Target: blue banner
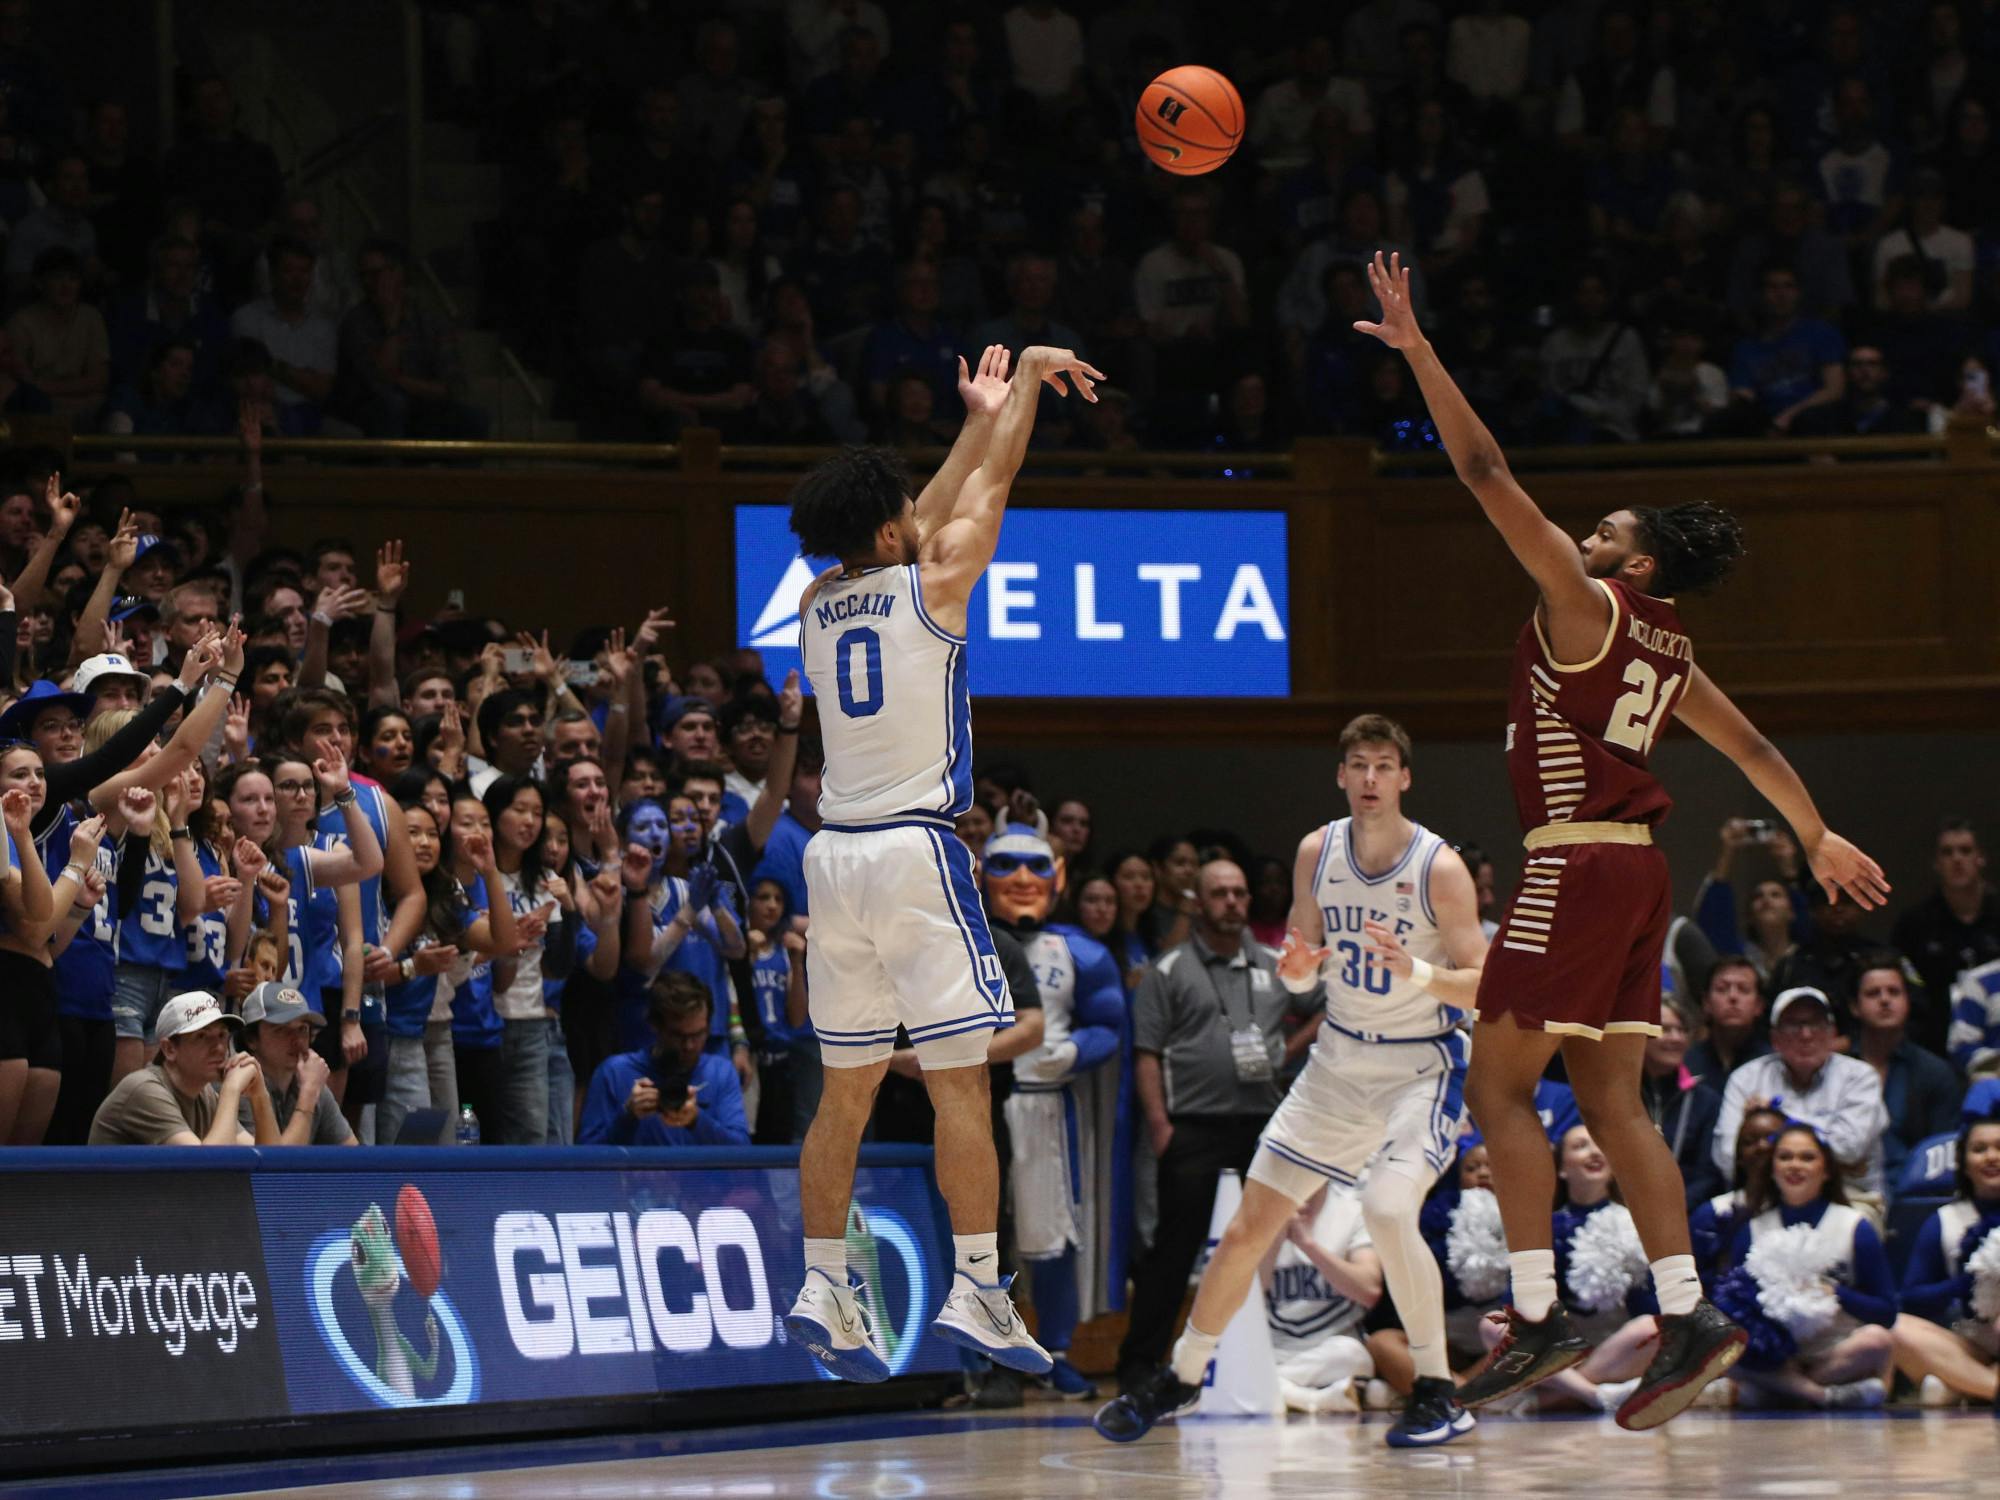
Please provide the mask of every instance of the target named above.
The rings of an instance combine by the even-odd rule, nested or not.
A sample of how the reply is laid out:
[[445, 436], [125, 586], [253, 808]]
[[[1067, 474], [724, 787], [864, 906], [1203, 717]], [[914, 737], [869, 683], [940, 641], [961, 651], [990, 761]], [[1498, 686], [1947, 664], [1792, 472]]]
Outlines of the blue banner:
[[[812, 1381], [823, 1377], [808, 1353], [787, 1341], [781, 1323], [804, 1277], [796, 1167], [663, 1170], [261, 1173], [252, 1178], [291, 1406], [295, 1414], [631, 1395]], [[847, 1235], [850, 1263], [867, 1276], [885, 1356], [896, 1374], [957, 1369], [956, 1352], [925, 1332], [945, 1292], [946, 1255], [926, 1171], [914, 1166], [862, 1167]]]
[[[968, 613], [970, 684], [975, 697], [1281, 697], [1290, 693], [1287, 518], [1282, 511], [1103, 510], [1015, 508], [1008, 513], [995, 560], [973, 592]], [[799, 665], [797, 606], [818, 568], [800, 556], [783, 506], [741, 506], [736, 515], [738, 643], [759, 649], [774, 680]]]

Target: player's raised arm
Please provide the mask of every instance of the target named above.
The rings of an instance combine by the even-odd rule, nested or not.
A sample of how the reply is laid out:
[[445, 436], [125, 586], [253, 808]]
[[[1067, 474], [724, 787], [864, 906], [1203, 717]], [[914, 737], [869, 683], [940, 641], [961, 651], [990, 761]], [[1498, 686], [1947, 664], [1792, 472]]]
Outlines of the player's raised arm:
[[964, 357], [958, 359], [958, 390], [967, 412], [959, 434], [945, 460], [916, 499], [916, 518], [920, 541], [925, 541], [949, 520], [965, 480], [984, 462], [993, 433], [995, 422], [1007, 396], [1011, 352], [1003, 345], [989, 345], [982, 352], [977, 370], [970, 370]]
[[1754, 786], [1787, 819], [1815, 875], [1831, 900], [1843, 891], [1864, 910], [1883, 906], [1890, 888], [1877, 862], [1825, 826], [1804, 783], [1783, 755], [1697, 666], [1676, 709], [1676, 716], [1736, 764]]
[[1095, 402], [1094, 382], [1105, 378], [1072, 351], [1031, 345], [1016, 359], [1006, 398], [1001, 405], [984, 459], [960, 487], [951, 518], [923, 545], [927, 584], [934, 582], [946, 596], [966, 597], [994, 555], [1010, 489], [1020, 467], [1033, 428], [1043, 381], [1067, 395], [1069, 377], [1086, 400]]
[[1551, 522], [1513, 478], [1501, 448], [1447, 372], [1416, 321], [1411, 299], [1409, 273], [1396, 255], [1385, 260], [1379, 252], [1365, 269], [1382, 310], [1381, 322], [1357, 321], [1353, 327], [1404, 353], [1416, 377], [1441, 440], [1462, 482], [1470, 489], [1515, 556], [1533, 578], [1554, 613], [1604, 630], [1610, 605], [1602, 589], [1589, 579], [1575, 541]]

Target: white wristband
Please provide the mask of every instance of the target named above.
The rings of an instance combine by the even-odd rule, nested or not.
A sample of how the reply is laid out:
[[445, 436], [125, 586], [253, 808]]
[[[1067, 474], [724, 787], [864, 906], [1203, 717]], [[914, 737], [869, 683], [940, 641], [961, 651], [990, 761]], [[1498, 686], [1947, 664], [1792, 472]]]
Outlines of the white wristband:
[[1285, 989], [1292, 994], [1299, 995], [1307, 994], [1320, 986], [1320, 975], [1316, 970], [1304, 976], [1296, 976], [1280, 973], [1279, 977]]
[[1412, 958], [1412, 967], [1411, 982], [1420, 988], [1429, 990], [1435, 976], [1434, 966], [1421, 958]]

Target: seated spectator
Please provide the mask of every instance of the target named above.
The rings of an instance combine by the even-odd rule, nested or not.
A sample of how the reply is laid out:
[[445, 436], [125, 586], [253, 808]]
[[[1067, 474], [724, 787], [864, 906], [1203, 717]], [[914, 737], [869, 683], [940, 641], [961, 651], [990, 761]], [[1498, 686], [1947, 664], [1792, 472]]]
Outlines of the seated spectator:
[[1446, 75], [1466, 92], [1483, 113], [1516, 104], [1528, 82], [1533, 30], [1527, 19], [1509, 8], [1508, 0], [1479, 0], [1479, 5], [1451, 19], [1446, 34]]
[[1279, 1394], [1288, 1410], [1307, 1412], [1360, 1412], [1365, 1389], [1376, 1366], [1362, 1337], [1362, 1321], [1383, 1295], [1382, 1267], [1364, 1223], [1359, 1188], [1328, 1184], [1302, 1202], [1266, 1255], [1261, 1271], [1266, 1317], [1276, 1362]]
[[946, 18], [937, 61], [908, 74], [891, 110], [891, 129], [913, 136], [926, 168], [934, 169], [944, 163], [950, 142], [958, 137], [967, 122], [976, 119], [996, 124], [1003, 114], [1002, 89], [982, 63], [979, 29], [974, 20], [960, 16]]
[[1700, 437], [1710, 419], [1725, 411], [1729, 403], [1728, 379], [1722, 369], [1705, 358], [1704, 336], [1692, 317], [1679, 316], [1662, 330], [1663, 353], [1646, 397], [1647, 426], [1656, 435], [1670, 437]]
[[1537, 419], [1538, 435], [1546, 442], [1634, 441], [1638, 436], [1638, 419], [1651, 385], [1642, 335], [1614, 311], [1614, 299], [1605, 273], [1586, 269], [1577, 279], [1567, 316], [1543, 341], [1540, 354], [1544, 395]]
[[408, 256], [401, 246], [383, 239], [364, 243], [356, 260], [365, 300], [349, 312], [340, 327], [341, 376], [349, 414], [370, 438], [480, 439], [488, 428], [487, 414], [463, 401], [463, 374], [458, 355], [456, 332], [446, 318], [408, 296]]
[[[1952, 818], [1941, 823], [1935, 840], [1933, 862], [1937, 886], [1927, 897], [1898, 913], [1892, 932], [1892, 943], [1915, 968], [1929, 997], [1947, 997], [1960, 972], [2000, 959], [2000, 897], [1985, 880], [1986, 860], [1976, 830], [1964, 819]], [[1923, 1046], [1942, 1052], [1942, 1037], [1920, 1027], [1914, 1032]]]
[[8, 331], [0, 327], [0, 415], [45, 415], [53, 413], [54, 405], [48, 393], [28, 379], [26, 366]]
[[137, 383], [161, 341], [176, 338], [190, 345], [196, 352], [195, 385], [205, 394], [212, 393], [219, 383], [221, 358], [230, 338], [228, 324], [211, 297], [200, 289], [203, 254], [194, 240], [169, 233], [154, 242], [151, 253], [151, 276], [146, 284], [116, 302], [108, 319], [113, 379], [122, 384]]
[[1922, 263], [1930, 308], [1940, 311], [1964, 311], [1972, 305], [1976, 249], [1971, 234], [1945, 223], [1946, 192], [1943, 174], [1928, 167], [1912, 175], [1906, 220], [1876, 241], [1873, 257], [1874, 300], [1877, 306], [1887, 306], [1887, 268], [1900, 256], [1915, 255]]
[[1001, 16], [1014, 85], [1038, 105], [1052, 119], [1064, 104], [1075, 102], [1083, 88], [1085, 56], [1082, 29], [1074, 16], [1049, 0], [1024, 0]]
[[967, 328], [984, 319], [988, 305], [982, 270], [975, 258], [958, 247], [956, 221], [952, 208], [940, 201], [926, 197], [915, 210], [909, 232], [912, 259], [927, 261], [936, 269], [940, 282], [939, 316], [944, 323], [954, 328]]
[[[120, 1080], [98, 1108], [90, 1126], [88, 1144], [190, 1146], [275, 1144], [278, 1130], [257, 1060], [246, 1053], [231, 1054], [230, 1039], [244, 1025], [238, 1017], [225, 1014], [214, 997], [198, 991], [175, 996], [162, 1009], [153, 1031], [157, 1050], [152, 1062]], [[246, 1105], [252, 1112], [253, 1128], [242, 1127], [239, 1110]]]
[[1859, 76], [1842, 79], [1833, 93], [1837, 138], [1816, 163], [1818, 192], [1826, 207], [1827, 228], [1844, 238], [1852, 255], [1864, 255], [1896, 222], [1903, 206], [1900, 163], [1878, 133], [1874, 100], [1868, 82]]
[[1385, 254], [1400, 253], [1405, 266], [1411, 268], [1411, 294], [1420, 322], [1429, 322], [1427, 282], [1410, 247], [1386, 240], [1381, 195], [1374, 186], [1362, 186], [1350, 191], [1342, 204], [1336, 231], [1308, 244], [1292, 264], [1278, 290], [1273, 314], [1281, 337], [1290, 348], [1294, 340], [1309, 338], [1328, 313], [1324, 295], [1327, 268], [1338, 261], [1364, 266], [1379, 250]]
[[1946, 222], [1975, 226], [1983, 238], [1991, 235], [1994, 224], [2000, 224], [2000, 148], [1995, 145], [1991, 108], [1981, 97], [1968, 93], [1960, 95], [1953, 105], [1949, 137], [1937, 157], [1946, 185]]
[[1335, 106], [1353, 135], [1373, 136], [1374, 127], [1367, 90], [1354, 79], [1337, 76], [1333, 40], [1328, 34], [1317, 32], [1295, 43], [1290, 53], [1290, 74], [1267, 86], [1257, 97], [1250, 113], [1249, 144], [1264, 172], [1277, 176], [1296, 171], [1308, 162], [1316, 120], [1323, 106]]
[[650, 344], [670, 332], [674, 316], [674, 266], [663, 240], [666, 200], [656, 188], [642, 184], [624, 196], [620, 232], [588, 247], [580, 264], [575, 335], [583, 368], [596, 397], [614, 412], [628, 409], [642, 358]]
[[1799, 280], [1799, 307], [1809, 318], [1832, 319], [1857, 302], [1846, 249], [1840, 239], [1816, 225], [1812, 199], [1804, 187], [1788, 180], [1775, 188], [1769, 200], [1766, 225], [1740, 237], [1731, 258], [1728, 279], [1728, 306], [1737, 319], [1747, 324], [1759, 320], [1763, 303], [1764, 270], [1777, 263], [1792, 267]]
[[[1875, 1069], [1881, 1081], [1889, 1125], [1884, 1137], [1884, 1169], [1888, 1181], [1898, 1180], [1905, 1155], [1924, 1139], [1949, 1132], [1956, 1123], [1963, 1086], [1941, 1055], [1920, 1044], [1910, 1032], [1912, 997], [1899, 954], [1883, 952], [1864, 960], [1853, 1010], [1858, 1029], [1853, 1054]], [[1942, 1016], [1946, 997], [1938, 996], [1936, 1008]]]
[[269, 354], [280, 429], [286, 436], [311, 436], [321, 429], [325, 407], [334, 392], [339, 353], [338, 333], [333, 323], [309, 310], [317, 256], [308, 244], [287, 235], [274, 240], [267, 254], [274, 271], [269, 296], [240, 306], [230, 321], [235, 336], [257, 340]]
[[90, 216], [91, 187], [89, 162], [78, 152], [62, 152], [50, 161], [44, 177], [46, 201], [15, 224], [8, 242], [6, 265], [9, 289], [17, 296], [28, 289], [35, 260], [47, 249], [59, 247], [73, 251], [82, 267], [85, 283], [95, 292], [105, 279], [105, 268], [99, 259], [98, 238]]
[[709, 191], [707, 162], [687, 142], [682, 131], [679, 100], [671, 87], [658, 82], [642, 91], [633, 107], [634, 133], [611, 158], [610, 171], [626, 193], [657, 191], [675, 209], [705, 203]]
[[182, 135], [162, 163], [162, 183], [167, 194], [191, 196], [200, 206], [204, 237], [232, 285], [247, 288], [250, 263], [258, 247], [258, 237], [276, 214], [283, 180], [272, 149], [238, 128], [236, 104], [227, 81], [213, 73], [195, 82], [192, 107]]
[[1952, 1022], [1948, 1038], [1950, 1060], [1967, 1078], [1983, 1078], [2000, 1073], [2000, 960], [1968, 969], [1959, 975], [1952, 989]]
[[[1518, 409], [1531, 405], [1537, 380], [1532, 350], [1521, 351], [1509, 340], [1494, 296], [1492, 278], [1475, 266], [1462, 270], [1457, 278], [1450, 316], [1444, 320], [1437, 343], [1441, 357], [1479, 415], [1503, 440], [1521, 425]], [[1359, 315], [1373, 321], [1374, 298], [1362, 282], [1358, 291], [1362, 306], [1369, 310]], [[1329, 310], [1327, 332], [1337, 336], [1336, 311]]]
[[780, 95], [756, 101], [730, 173], [729, 190], [744, 195], [758, 206], [762, 225], [772, 247], [781, 256], [797, 251], [810, 229], [805, 215], [812, 182], [812, 165], [790, 137], [790, 104]]
[[[282, 206], [272, 247], [287, 239], [301, 242], [313, 253], [313, 280], [305, 301], [309, 312], [337, 327], [341, 319], [361, 298], [351, 250], [332, 241], [325, 228], [325, 216], [316, 197], [304, 191], [290, 195]], [[273, 282], [271, 248], [253, 263], [254, 290], [257, 297], [270, 298]]]
[[1354, 133], [1344, 109], [1326, 104], [1314, 114], [1308, 159], [1278, 184], [1279, 229], [1284, 254], [1295, 254], [1307, 244], [1340, 228], [1343, 207], [1357, 190], [1380, 191], [1382, 184], [1374, 165], [1369, 138]]
[[1847, 355], [1845, 393], [1837, 403], [1818, 407], [1802, 413], [1792, 429], [1799, 436], [1858, 436], [1921, 433], [1927, 428], [1923, 413], [1908, 404], [1893, 401], [1890, 395], [1893, 379], [1882, 349], [1864, 342], [1851, 347]]
[[862, 200], [852, 186], [838, 185], [827, 190], [822, 197], [817, 232], [793, 256], [788, 269], [803, 285], [819, 325], [833, 338], [865, 328], [885, 315], [892, 273], [889, 251], [861, 231]]
[[[1779, 1359], [1755, 1354], [1740, 1361], [1735, 1370], [1739, 1405], [1763, 1404], [1768, 1400], [1832, 1409], [1874, 1408], [1885, 1404], [1893, 1350], [1889, 1329], [1896, 1315], [1896, 1286], [1878, 1231], [1851, 1186], [1850, 1166], [1840, 1158], [1838, 1146], [1815, 1125], [1795, 1120], [1777, 1135], [1770, 1160], [1750, 1187], [1746, 1224], [1738, 1230], [1728, 1259], [1745, 1273], [1753, 1300], [1780, 1310], [1763, 1316], [1792, 1337], [1794, 1353]], [[1754, 1247], [1798, 1225], [1808, 1227], [1827, 1267], [1823, 1280], [1832, 1291], [1840, 1316], [1811, 1323], [1783, 1311], [1798, 1300], [1773, 1266], [1768, 1279], [1759, 1281]]]
[[1747, 1062], [1770, 1055], [1771, 1047], [1763, 1023], [1764, 1004], [1757, 971], [1750, 958], [1725, 956], [1716, 963], [1703, 982], [1701, 1010], [1703, 1025], [1701, 1038], [1690, 1049], [1684, 1061], [1690, 1072], [1721, 1091], [1732, 1074]]
[[[298, 990], [271, 981], [257, 985], [242, 1003], [243, 1028], [237, 1038], [240, 1050], [257, 1060], [279, 1137], [272, 1144], [287, 1146], [350, 1146], [358, 1144], [328, 1084], [328, 1064], [314, 1051], [314, 1035], [327, 1023]], [[255, 1133], [254, 1097], [245, 1097], [238, 1107], [243, 1131]]]
[[122, 101], [105, 98], [92, 103], [81, 147], [89, 170], [89, 214], [98, 234], [99, 252], [112, 279], [133, 284], [144, 277], [147, 244], [160, 218], [161, 202], [157, 163], [151, 156], [132, 148], [130, 112]]
[[1919, 1229], [1905, 1269], [1899, 1315], [1892, 1329], [1897, 1367], [1921, 1387], [1926, 1406], [1930, 1403], [1933, 1380], [1950, 1392], [1984, 1402], [2000, 1402], [2000, 1326], [1973, 1311], [1983, 1292], [1990, 1298], [1994, 1275], [1989, 1251], [1977, 1273], [1969, 1265], [2000, 1229], [2000, 1111], [1967, 1120], [1958, 1135], [1955, 1199], [1931, 1215]]
[[755, 366], [754, 399], [741, 424], [745, 442], [773, 445], [820, 446], [866, 441], [866, 429], [855, 414], [852, 392], [822, 363], [823, 385], [817, 387], [803, 376], [800, 362], [787, 344], [773, 340], [759, 350]]
[[852, 113], [842, 121], [833, 136], [821, 178], [823, 191], [838, 186], [852, 187], [860, 199], [859, 229], [865, 238], [889, 245], [901, 213], [915, 197], [915, 190], [904, 169], [898, 137], [892, 137], [878, 150], [876, 124], [864, 114]]
[[1675, 129], [1677, 97], [1674, 69], [1655, 62], [1645, 54], [1638, 16], [1631, 9], [1609, 5], [1599, 14], [1597, 45], [1589, 60], [1566, 76], [1558, 93], [1551, 127], [1558, 142], [1568, 149], [1594, 155], [1602, 150], [1618, 108], [1631, 107], [1642, 111], [1646, 126], [1662, 141]]
[[1712, 1299], [1717, 1280], [1729, 1269], [1728, 1256], [1736, 1234], [1748, 1220], [1749, 1186], [1768, 1165], [1774, 1137], [1787, 1124], [1782, 1110], [1765, 1108], [1747, 1110], [1736, 1137], [1735, 1168], [1730, 1190], [1693, 1205], [1689, 1217], [1690, 1240], [1705, 1291]]
[[1713, 1164], [1711, 1148], [1722, 1099], [1720, 1088], [1700, 1079], [1684, 1065], [1696, 1024], [1696, 1017], [1678, 1000], [1662, 1004], [1662, 1035], [1647, 1039], [1640, 1090], [1648, 1112], [1672, 1149], [1680, 1168], [1690, 1205], [1705, 1200], [1721, 1189], [1723, 1180]]
[[[1159, 389], [1178, 398], [1178, 409], [1155, 414], [1169, 422], [1183, 420], [1217, 388], [1218, 361], [1248, 325], [1250, 317], [1243, 262], [1234, 251], [1213, 242], [1214, 208], [1209, 190], [1190, 183], [1175, 192], [1173, 236], [1150, 250], [1138, 261], [1133, 278], [1134, 303], [1156, 350]], [[1305, 326], [1315, 326], [1319, 320], [1315, 315]]]
[[741, 43], [737, 27], [727, 18], [713, 17], [700, 23], [695, 40], [696, 68], [682, 75], [675, 84], [681, 119], [687, 122], [688, 143], [709, 161], [711, 170], [721, 170], [733, 155], [750, 116], [755, 94], [755, 84], [740, 71]]
[[1430, 0], [1365, 0], [1349, 9], [1341, 30], [1341, 53], [1349, 72], [1372, 90], [1377, 92], [1395, 83], [1402, 59], [1401, 41], [1408, 28], [1418, 25], [1435, 28], [1442, 22], [1439, 7]]
[[659, 432], [668, 438], [685, 426], [713, 426], [733, 435], [745, 429], [748, 411], [756, 400], [750, 342], [727, 322], [727, 306], [716, 274], [704, 263], [687, 270], [680, 291], [680, 318], [669, 334], [654, 340], [642, 361], [635, 395], [638, 408], [651, 416]]
[[1768, 987], [1774, 992], [1806, 985], [1824, 991], [1834, 1003], [1836, 1017], [1846, 1026], [1850, 1018], [1847, 1009], [1854, 998], [1862, 960], [1879, 946], [1858, 931], [1864, 914], [1853, 900], [1830, 902], [1817, 882], [1806, 887], [1808, 922], [1805, 936], [1798, 945], [1772, 968]]
[[1935, 310], [1930, 304], [1931, 288], [1922, 259], [1906, 254], [1892, 260], [1884, 271], [1884, 298], [1881, 311], [1866, 321], [1865, 336], [1884, 353], [1890, 373], [1889, 393], [1893, 401], [1925, 411], [1933, 404], [1949, 404], [1960, 396], [1963, 358], [1976, 339], [1960, 314]]
[[[1057, 262], [1050, 256], [1025, 250], [1008, 261], [1006, 283], [1009, 302], [1008, 310], [968, 331], [961, 351], [969, 366], [975, 366], [987, 345], [1003, 345], [1016, 357], [1029, 345], [1046, 345], [1072, 349], [1087, 358], [1094, 357], [1077, 331], [1051, 316], [1058, 288]], [[1066, 402], [1051, 388], [1044, 388], [1038, 409], [1034, 441], [1042, 446], [1063, 446], [1068, 443], [1077, 403]], [[951, 389], [955, 396], [955, 370]], [[953, 410], [947, 402], [941, 409]]]
[[745, 196], [731, 200], [720, 215], [715, 235], [717, 252], [708, 262], [715, 269], [727, 300], [731, 325], [747, 336], [754, 336], [760, 325], [768, 289], [782, 274], [782, 264], [764, 241], [755, 204]]
[[937, 267], [927, 260], [910, 260], [899, 268], [896, 287], [897, 314], [870, 330], [861, 363], [871, 412], [887, 414], [890, 385], [906, 373], [922, 378], [929, 387], [936, 409], [948, 409], [955, 398], [960, 353], [958, 337], [937, 317], [942, 285]]
[[[1267, 453], [1290, 447], [1290, 427], [1272, 408], [1269, 382], [1261, 372], [1246, 371], [1233, 379], [1226, 389], [1220, 423], [1213, 430], [1207, 444], [1210, 449], [1229, 454]], [[1228, 472], [1235, 477], [1251, 477], [1253, 470], [1232, 463]]]
[[1845, 344], [1838, 332], [1826, 323], [1799, 315], [1799, 277], [1791, 266], [1773, 262], [1764, 270], [1762, 314], [1756, 334], [1738, 341], [1732, 354], [1730, 373], [1733, 399], [1738, 403], [1739, 423], [1745, 432], [1789, 433], [1793, 421], [1803, 412], [1840, 401], [1845, 389]]
[[893, 379], [887, 397], [887, 408], [878, 430], [885, 445], [900, 449], [950, 446], [955, 439], [956, 428], [936, 416], [935, 400], [929, 380], [914, 371], [904, 371]]
[[1742, 1115], [1765, 1103], [1783, 1110], [1789, 1119], [1805, 1122], [1824, 1135], [1837, 1155], [1842, 1176], [1879, 1211], [1883, 1198], [1883, 1136], [1889, 1125], [1879, 1076], [1866, 1062], [1834, 1052], [1835, 1018], [1832, 1004], [1820, 990], [1802, 987], [1782, 992], [1772, 1004], [1772, 1055], [1747, 1062], [1729, 1076], [1711, 1150], [1718, 1170], [1731, 1170]]
[[1414, 134], [1399, 163], [1389, 171], [1384, 184], [1391, 240], [1414, 246], [1423, 257], [1428, 273], [1441, 276], [1463, 257], [1477, 252], [1490, 203], [1486, 182], [1478, 167], [1460, 151], [1452, 136], [1444, 104], [1434, 98], [1417, 107]]
[[227, 411], [202, 397], [194, 387], [196, 356], [192, 345], [171, 338], [158, 346], [142, 379], [136, 385], [125, 385], [114, 390], [106, 406], [103, 430], [112, 434], [150, 436], [217, 435], [231, 430]]
[[1447, 76], [1444, 66], [1441, 31], [1436, 16], [1427, 21], [1412, 20], [1401, 27], [1398, 36], [1398, 74], [1393, 83], [1375, 90], [1378, 133], [1384, 140], [1407, 141], [1417, 133], [1419, 113], [1426, 104], [1437, 103], [1452, 123], [1471, 119], [1472, 103], [1464, 91]]
[[110, 381], [109, 345], [104, 320], [95, 308], [82, 302], [83, 268], [74, 252], [58, 247], [43, 251], [34, 268], [36, 299], [13, 313], [5, 327], [24, 379], [47, 395], [56, 413], [86, 427], [93, 425]]
[[747, 1145], [750, 1140], [739, 1079], [728, 1054], [708, 1051], [712, 997], [706, 985], [689, 973], [667, 972], [652, 981], [647, 990], [647, 1020], [655, 1039], [650, 1047], [608, 1057], [591, 1078], [577, 1135], [577, 1144], [637, 1146]]

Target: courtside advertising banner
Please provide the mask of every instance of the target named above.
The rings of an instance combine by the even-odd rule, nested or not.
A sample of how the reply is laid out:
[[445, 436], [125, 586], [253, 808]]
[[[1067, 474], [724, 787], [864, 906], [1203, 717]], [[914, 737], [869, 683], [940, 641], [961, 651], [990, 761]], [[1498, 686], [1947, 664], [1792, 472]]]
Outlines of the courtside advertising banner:
[[[781, 1323], [804, 1278], [796, 1168], [764, 1169], [258, 1174], [254, 1183], [293, 1413], [333, 1413], [680, 1392], [815, 1381], [822, 1376], [806, 1350], [787, 1341]], [[955, 1370], [956, 1352], [924, 1331], [944, 1293], [947, 1258], [923, 1168], [862, 1167], [848, 1229], [849, 1258], [873, 1288], [877, 1327], [893, 1374]]]
[[[1006, 517], [996, 558], [971, 595], [967, 626], [970, 688], [975, 697], [1283, 697], [1290, 692], [1287, 518], [1284, 512], [1014, 507]], [[784, 506], [738, 506], [736, 518], [738, 644], [759, 649], [774, 681], [800, 665], [798, 604], [824, 562], [800, 558]]]
[[70, 1177], [47, 1173], [0, 1174], [0, 1424], [10, 1436], [223, 1425], [287, 1415], [279, 1325], [248, 1174], [168, 1171], [157, 1175], [92, 1173]]

